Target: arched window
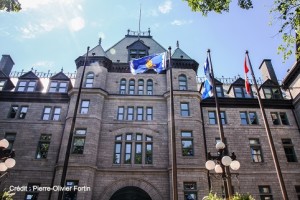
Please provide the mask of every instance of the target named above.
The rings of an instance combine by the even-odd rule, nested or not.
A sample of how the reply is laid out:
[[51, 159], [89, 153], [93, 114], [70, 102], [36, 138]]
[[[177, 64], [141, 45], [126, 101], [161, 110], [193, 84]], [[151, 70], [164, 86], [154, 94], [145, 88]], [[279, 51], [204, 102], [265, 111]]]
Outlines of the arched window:
[[147, 95], [153, 95], [153, 81], [150, 79], [148, 79], [147, 82]]
[[129, 79], [129, 92], [127, 93], [131, 94], [134, 94], [135, 92], [135, 80], [131, 79], [130, 81]]
[[139, 95], [143, 95], [144, 93], [144, 80], [140, 79], [138, 81], [138, 93]]
[[179, 90], [187, 90], [187, 80], [186, 76], [182, 74], [181, 76], [180, 74], [178, 78], [179, 82]]
[[93, 87], [94, 77], [94, 73], [92, 72], [88, 72], [87, 77], [86, 75], [85, 87], [88, 88], [92, 88]]
[[120, 92], [119, 90], [120, 94], [125, 94], [126, 90], [126, 79], [122, 78], [124, 79], [121, 79], [120, 84]]

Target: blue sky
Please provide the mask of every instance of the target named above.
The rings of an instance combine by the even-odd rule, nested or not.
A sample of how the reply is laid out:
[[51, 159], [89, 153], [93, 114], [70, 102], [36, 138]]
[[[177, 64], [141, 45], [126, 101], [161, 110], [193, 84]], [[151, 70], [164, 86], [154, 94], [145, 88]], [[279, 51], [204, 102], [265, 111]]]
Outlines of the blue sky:
[[[106, 50], [122, 39], [129, 30], [138, 31], [139, 13], [139, 7], [142, 6], [141, 31], [146, 31], [150, 28], [151, 34], [156, 41], [167, 49], [170, 45], [174, 51], [177, 39], [181, 49], [202, 66], [205, 60], [207, 48], [211, 49], [212, 61], [216, 77], [233, 77], [239, 75], [243, 76], [243, 65], [245, 50], [249, 50], [250, 57], [256, 76], [260, 78], [259, 66], [263, 59], [271, 59], [279, 80], [283, 79], [287, 71], [295, 61], [294, 55], [283, 64], [282, 55], [277, 55], [277, 48], [281, 41], [281, 36], [276, 34], [280, 24], [278, 22], [271, 26], [269, 24], [273, 17], [269, 13], [273, 1], [263, 0], [254, 2], [254, 9], [246, 11], [239, 8], [235, 5], [237, 1], [233, 1], [229, 13], [217, 14], [211, 13], [205, 18], [199, 13], [192, 12], [187, 3], [180, 0], [132, 0], [128, 1], [120, 0], [113, 0], [109, 1], [99, 0], [95, 1], [81, 0], [19, 0], [23, 8], [21, 12], [15, 13], [0, 12], [0, 54], [10, 54], [15, 63], [13, 70], [17, 71], [34, 69], [40, 72], [59, 72], [62, 67], [66, 73], [76, 71], [75, 59], [86, 52], [87, 46], [94, 47], [98, 44], [99, 37], [102, 37], [102, 47]], [[201, 69], [200, 75], [204, 76]]]

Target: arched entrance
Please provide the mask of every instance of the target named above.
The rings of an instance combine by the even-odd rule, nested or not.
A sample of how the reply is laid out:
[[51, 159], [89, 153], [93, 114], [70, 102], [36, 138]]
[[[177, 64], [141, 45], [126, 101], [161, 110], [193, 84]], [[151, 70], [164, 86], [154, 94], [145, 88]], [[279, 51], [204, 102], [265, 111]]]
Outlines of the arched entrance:
[[115, 192], [110, 199], [111, 200], [152, 200], [150, 196], [143, 190], [138, 187], [132, 186], [129, 186], [122, 188]]

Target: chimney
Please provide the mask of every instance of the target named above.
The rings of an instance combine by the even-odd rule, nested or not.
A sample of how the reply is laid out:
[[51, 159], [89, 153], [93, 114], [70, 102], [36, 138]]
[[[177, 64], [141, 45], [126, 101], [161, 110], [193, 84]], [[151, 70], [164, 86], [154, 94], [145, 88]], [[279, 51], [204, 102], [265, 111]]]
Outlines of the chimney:
[[269, 79], [275, 83], [275, 84], [279, 84], [273, 67], [270, 59], [264, 59], [261, 64], [259, 68], [262, 74], [262, 78], [264, 82]]
[[7, 75], [8, 78], [10, 74], [14, 64], [15, 64], [10, 56], [11, 55], [2, 55], [2, 57], [0, 61], [0, 70], [6, 75]]

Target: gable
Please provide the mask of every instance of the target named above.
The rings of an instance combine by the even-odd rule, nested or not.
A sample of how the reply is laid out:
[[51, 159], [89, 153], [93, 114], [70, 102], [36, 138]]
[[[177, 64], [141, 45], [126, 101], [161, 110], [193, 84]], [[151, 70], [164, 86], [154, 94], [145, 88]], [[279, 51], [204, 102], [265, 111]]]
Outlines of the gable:
[[50, 76], [50, 80], [63, 80], [70, 81], [69, 77], [68, 77], [62, 72], [60, 72], [55, 75], [51, 77]]
[[19, 79], [33, 79], [38, 80], [39, 78], [31, 71], [28, 72], [19, 77]]

